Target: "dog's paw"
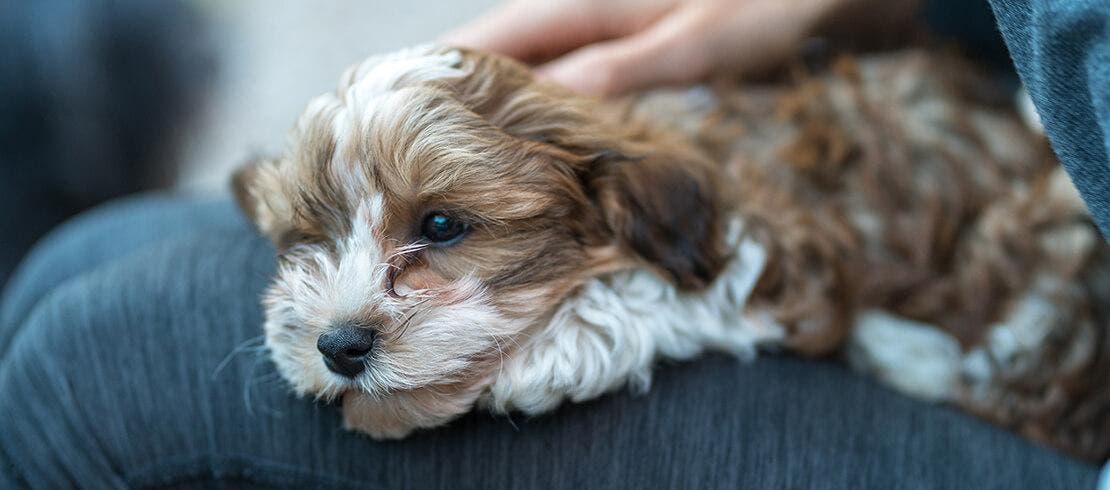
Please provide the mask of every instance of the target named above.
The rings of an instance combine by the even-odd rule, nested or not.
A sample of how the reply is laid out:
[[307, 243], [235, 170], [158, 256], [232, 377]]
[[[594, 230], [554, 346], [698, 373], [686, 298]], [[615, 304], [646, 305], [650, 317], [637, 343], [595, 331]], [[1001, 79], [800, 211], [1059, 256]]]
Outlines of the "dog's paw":
[[849, 361], [855, 369], [872, 374], [884, 383], [908, 395], [921, 399], [933, 401], [947, 400], [953, 396], [958, 384], [961, 362], [961, 349], [955, 338], [934, 326], [895, 316], [885, 312], [872, 310], [863, 313], [857, 318], [848, 349]]

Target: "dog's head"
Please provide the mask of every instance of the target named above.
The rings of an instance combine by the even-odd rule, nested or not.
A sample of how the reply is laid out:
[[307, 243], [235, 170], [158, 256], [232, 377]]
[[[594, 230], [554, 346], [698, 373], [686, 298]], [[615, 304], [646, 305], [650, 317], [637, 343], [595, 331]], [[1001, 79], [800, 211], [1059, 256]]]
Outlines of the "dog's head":
[[298, 391], [327, 399], [343, 396], [348, 423], [380, 437], [399, 437], [414, 428], [436, 425], [469, 409], [496, 373], [501, 357], [511, 355], [529, 333], [543, 327], [558, 304], [585, 280], [623, 268], [650, 267], [682, 289], [697, 289], [711, 282], [724, 264], [717, 169], [696, 151], [599, 103], [535, 81], [527, 67], [500, 57], [430, 45], [370, 59], [346, 71], [336, 92], [312, 100], [293, 132], [291, 146], [282, 158], [258, 160], [239, 171], [233, 182], [242, 208], [277, 246], [279, 269], [265, 298], [267, 343], [279, 369]]

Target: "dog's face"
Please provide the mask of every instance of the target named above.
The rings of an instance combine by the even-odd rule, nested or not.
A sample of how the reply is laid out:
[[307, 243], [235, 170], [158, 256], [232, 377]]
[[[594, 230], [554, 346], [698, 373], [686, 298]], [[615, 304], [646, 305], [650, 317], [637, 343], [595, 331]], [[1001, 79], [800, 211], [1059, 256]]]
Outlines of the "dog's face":
[[234, 184], [242, 207], [277, 245], [279, 269], [265, 298], [267, 344], [279, 369], [299, 393], [330, 399], [343, 396], [348, 424], [381, 437], [400, 437], [414, 428], [437, 425], [469, 409], [497, 372], [502, 356], [511, 356], [536, 329], [544, 328], [555, 307], [584, 280], [622, 268], [646, 265], [683, 288], [699, 288], [711, 282], [724, 263], [716, 169], [695, 151], [660, 134], [609, 114], [595, 103], [535, 82], [526, 67], [499, 57], [429, 46], [371, 59], [347, 71], [337, 91], [312, 101], [293, 132], [291, 147], [281, 159], [255, 161], [237, 173]]

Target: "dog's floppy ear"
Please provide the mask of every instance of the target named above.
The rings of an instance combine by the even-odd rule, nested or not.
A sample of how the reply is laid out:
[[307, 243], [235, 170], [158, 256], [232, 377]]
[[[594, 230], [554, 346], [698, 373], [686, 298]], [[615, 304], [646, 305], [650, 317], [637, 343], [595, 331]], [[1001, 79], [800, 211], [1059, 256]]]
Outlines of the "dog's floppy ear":
[[278, 161], [267, 158], [255, 158], [248, 161], [235, 172], [232, 179], [232, 189], [237, 202], [242, 211], [253, 221], [260, 231], [275, 240], [289, 227], [285, 217], [290, 216], [291, 212], [289, 201], [285, 194], [279, 176]]
[[595, 158], [587, 176], [587, 188], [618, 243], [665, 272], [679, 288], [694, 289], [705, 287], [715, 279], [727, 260], [722, 238], [721, 203], [718, 193], [717, 170], [708, 162], [694, 155], [683, 155], [681, 151], [648, 151], [643, 154], [614, 151], [604, 152]]
[[622, 249], [655, 266], [681, 288], [692, 289], [706, 286], [718, 275], [727, 259], [723, 245], [720, 210], [723, 206], [717, 186], [720, 170], [694, 149], [646, 129], [613, 113], [615, 106], [602, 104], [553, 85], [536, 82], [528, 67], [506, 57], [467, 52], [473, 63], [472, 76], [453, 82], [453, 88], [466, 105], [509, 135], [559, 149], [560, 159], [570, 162], [605, 225], [600, 238], [606, 244], [616, 242]]

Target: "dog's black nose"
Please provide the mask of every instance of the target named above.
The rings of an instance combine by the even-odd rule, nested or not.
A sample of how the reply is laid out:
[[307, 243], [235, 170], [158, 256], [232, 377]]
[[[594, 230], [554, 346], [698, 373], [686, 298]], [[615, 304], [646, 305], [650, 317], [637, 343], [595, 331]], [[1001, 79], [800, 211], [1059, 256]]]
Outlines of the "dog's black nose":
[[318, 350], [323, 354], [325, 365], [332, 371], [338, 374], [350, 377], [355, 377], [363, 371], [370, 356], [376, 335], [376, 330], [347, 325], [343, 325], [319, 336], [317, 344]]

